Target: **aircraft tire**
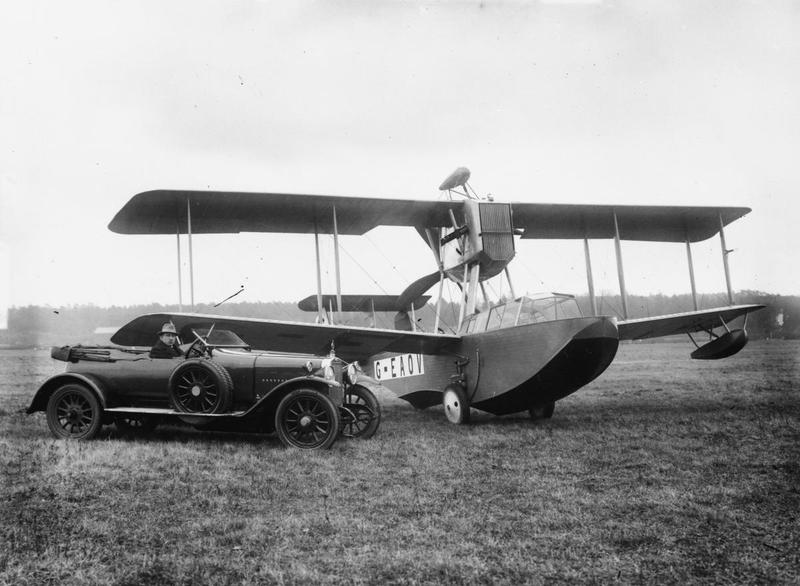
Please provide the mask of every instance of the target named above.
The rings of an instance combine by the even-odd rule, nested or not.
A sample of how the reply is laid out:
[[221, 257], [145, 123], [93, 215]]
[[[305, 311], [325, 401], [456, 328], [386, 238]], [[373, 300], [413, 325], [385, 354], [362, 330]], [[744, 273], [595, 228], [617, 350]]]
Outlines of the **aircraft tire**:
[[456, 384], [446, 386], [442, 396], [442, 402], [446, 418], [449, 422], [457, 425], [469, 423], [470, 419], [470, 409], [468, 400], [466, 394], [461, 386]]
[[550, 402], [545, 404], [534, 407], [530, 407], [528, 411], [531, 419], [535, 421], [543, 419], [549, 419], [553, 417], [555, 406], [555, 402]]

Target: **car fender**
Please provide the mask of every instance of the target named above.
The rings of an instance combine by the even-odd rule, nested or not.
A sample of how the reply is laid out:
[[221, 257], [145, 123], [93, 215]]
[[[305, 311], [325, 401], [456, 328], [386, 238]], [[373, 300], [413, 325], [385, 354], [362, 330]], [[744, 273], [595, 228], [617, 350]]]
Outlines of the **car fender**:
[[371, 391], [372, 393], [377, 395], [380, 392], [387, 391], [388, 389], [381, 382], [374, 378], [360, 372], [354, 384], [355, 385], [359, 385], [364, 387]]
[[279, 402], [290, 392], [299, 388], [309, 388], [317, 390], [326, 395], [330, 396], [335, 393], [335, 389], [340, 389], [340, 398], [334, 400], [335, 405], [341, 404], [341, 397], [343, 394], [343, 387], [332, 381], [316, 376], [302, 376], [291, 379], [285, 381], [273, 388], [265, 395], [258, 400], [246, 413], [249, 414], [259, 411], [271, 413], [276, 409]]
[[66, 384], [73, 383], [80, 384], [90, 389], [96, 396], [103, 410], [105, 410], [107, 403], [107, 398], [106, 393], [101, 384], [93, 376], [77, 373], [61, 373], [50, 378], [43, 383], [37, 391], [30, 405], [25, 412], [28, 414], [46, 410], [48, 401], [53, 392], [60, 387]]

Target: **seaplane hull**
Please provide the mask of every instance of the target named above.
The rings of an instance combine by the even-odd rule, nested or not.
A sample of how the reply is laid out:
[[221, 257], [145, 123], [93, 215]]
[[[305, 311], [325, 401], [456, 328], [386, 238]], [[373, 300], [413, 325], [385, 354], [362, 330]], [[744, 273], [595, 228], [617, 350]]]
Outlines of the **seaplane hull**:
[[608, 317], [586, 317], [527, 324], [464, 336], [450, 355], [422, 355], [385, 353], [372, 357], [367, 366], [368, 373], [401, 398], [421, 409], [442, 403], [442, 390], [451, 384], [461, 384], [472, 407], [494, 414], [501, 415], [523, 411], [553, 402], [574, 392], [601, 374], [614, 359], [619, 341], [615, 319]]

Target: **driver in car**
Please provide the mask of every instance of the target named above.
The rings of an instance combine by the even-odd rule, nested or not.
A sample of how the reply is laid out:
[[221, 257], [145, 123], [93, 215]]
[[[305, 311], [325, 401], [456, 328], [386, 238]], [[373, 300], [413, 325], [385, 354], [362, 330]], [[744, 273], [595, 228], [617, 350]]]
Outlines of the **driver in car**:
[[163, 325], [158, 335], [159, 339], [152, 348], [149, 354], [150, 358], [174, 358], [183, 354], [178, 345], [177, 340], [177, 333], [174, 324], [168, 322]]

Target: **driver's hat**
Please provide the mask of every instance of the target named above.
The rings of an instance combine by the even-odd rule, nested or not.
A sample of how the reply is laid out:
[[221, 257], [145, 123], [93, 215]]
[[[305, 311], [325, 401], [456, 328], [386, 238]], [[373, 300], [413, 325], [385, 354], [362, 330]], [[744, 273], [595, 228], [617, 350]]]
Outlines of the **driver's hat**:
[[173, 334], [177, 336], [177, 332], [174, 324], [170, 322], [164, 323], [158, 335], [167, 334]]

